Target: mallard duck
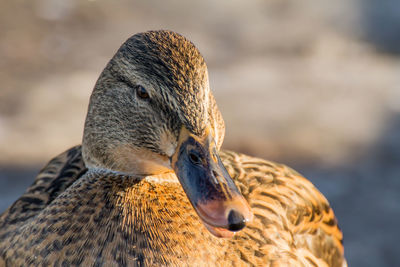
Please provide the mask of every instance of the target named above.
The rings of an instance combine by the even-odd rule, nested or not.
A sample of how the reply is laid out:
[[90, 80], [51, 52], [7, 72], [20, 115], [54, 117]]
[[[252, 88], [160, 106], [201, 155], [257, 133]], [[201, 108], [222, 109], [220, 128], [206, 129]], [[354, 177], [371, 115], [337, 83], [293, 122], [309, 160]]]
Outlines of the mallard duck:
[[324, 196], [306, 179], [286, 166], [233, 152], [220, 150], [225, 130], [223, 119], [210, 90], [206, 64], [198, 49], [184, 37], [171, 31], [150, 31], [133, 35], [120, 48], [102, 72], [91, 95], [84, 131], [82, 144], [70, 149], [51, 160], [41, 171], [31, 186], [0, 218], [0, 265], [14, 266], [235, 266], [346, 266], [343, 254], [342, 235], [333, 212]]

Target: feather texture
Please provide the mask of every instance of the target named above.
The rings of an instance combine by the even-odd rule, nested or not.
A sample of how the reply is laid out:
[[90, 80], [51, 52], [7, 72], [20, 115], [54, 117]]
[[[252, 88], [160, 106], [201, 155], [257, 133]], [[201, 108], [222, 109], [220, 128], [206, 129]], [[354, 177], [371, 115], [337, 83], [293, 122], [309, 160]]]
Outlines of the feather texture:
[[0, 254], [7, 266], [69, 265], [96, 266], [202, 266], [206, 263], [210, 266], [344, 266], [342, 236], [328, 202], [310, 182], [288, 167], [252, 157], [223, 150], [221, 156], [224, 164], [252, 208], [255, 219], [231, 239], [219, 239], [212, 236], [201, 223], [178, 182], [171, 180], [161, 183], [146, 179], [98, 170], [86, 172], [79, 146], [71, 149], [55, 158], [40, 172], [32, 186], [0, 218]]

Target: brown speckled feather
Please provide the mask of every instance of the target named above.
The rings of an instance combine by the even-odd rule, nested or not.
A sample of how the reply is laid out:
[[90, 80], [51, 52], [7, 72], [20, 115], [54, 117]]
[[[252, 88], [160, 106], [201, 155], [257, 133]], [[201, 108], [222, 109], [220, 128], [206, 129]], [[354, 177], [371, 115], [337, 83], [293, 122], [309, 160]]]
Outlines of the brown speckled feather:
[[0, 257], [7, 266], [69, 266], [73, 265], [92, 266], [205, 266], [290, 266], [341, 266], [345, 264], [343, 258], [342, 235], [327, 201], [310, 182], [286, 166], [231, 152], [221, 152], [221, 159], [252, 208], [255, 216], [253, 221], [232, 239], [218, 239], [211, 235], [204, 227], [188, 201], [179, 183], [175, 182], [173, 173], [171, 181], [159, 182], [100, 170], [87, 172], [82, 160], [80, 147], [74, 147], [54, 159], [43, 169], [27, 192], [10, 207], [0, 218]]
[[87, 171], [82, 159], [80, 146], [76, 146], [61, 154], [50, 161], [40, 172], [33, 183], [19, 199], [0, 216], [0, 240], [9, 234], [20, 226], [25, 224], [27, 220], [35, 216], [45, 208], [74, 182]]
[[284, 165], [274, 163], [260, 159], [232, 152], [223, 152], [223, 160], [225, 165], [251, 206], [255, 217], [253, 221], [241, 232], [249, 236], [239, 240], [244, 246], [237, 246], [238, 250], [242, 251], [248, 261], [258, 267], [266, 262], [273, 266], [280, 266], [284, 265], [297, 266], [301, 263], [304, 266], [340, 266], [344, 264], [343, 257], [342, 234], [338, 226], [333, 212], [324, 196], [306, 179], [296, 172]]

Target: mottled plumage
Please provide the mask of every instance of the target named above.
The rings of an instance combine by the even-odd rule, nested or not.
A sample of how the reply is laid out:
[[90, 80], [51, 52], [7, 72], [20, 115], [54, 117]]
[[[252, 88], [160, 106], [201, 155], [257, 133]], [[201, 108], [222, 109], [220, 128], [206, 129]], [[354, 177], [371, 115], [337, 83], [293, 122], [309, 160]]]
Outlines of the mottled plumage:
[[[166, 31], [137, 34], [124, 44], [102, 73], [93, 92], [86, 122], [83, 145], [72, 148], [55, 158], [41, 171], [33, 184], [0, 218], [0, 266], [69, 266], [73, 265], [92, 266], [344, 266], [342, 235], [328, 202], [310, 182], [286, 166], [228, 151], [216, 152], [222, 143], [224, 132], [223, 121], [208, 87], [207, 72], [203, 58], [191, 43], [178, 34]], [[217, 198], [237, 212], [235, 216], [244, 216], [245, 227], [240, 223], [234, 225], [239, 231], [231, 238], [217, 238], [211, 234], [225, 233], [224, 226], [212, 221], [212, 229], [203, 226], [208, 217], [200, 211]], [[187, 178], [182, 171], [193, 167], [186, 161], [182, 161], [183, 149], [193, 143], [201, 146], [192, 161], [201, 168], [213, 170], [210, 177], [217, 182], [206, 187], [211, 191], [193, 199], [191, 184], [185, 184]], [[229, 198], [235, 191], [226, 187], [223, 172], [218, 166], [219, 157], [254, 214], [250, 222], [246, 216], [246, 205]], [[148, 91], [150, 99], [139, 99], [133, 88], [140, 84]], [[209, 186], [224, 184], [227, 196]], [[211, 151], [202, 151], [203, 145]]]

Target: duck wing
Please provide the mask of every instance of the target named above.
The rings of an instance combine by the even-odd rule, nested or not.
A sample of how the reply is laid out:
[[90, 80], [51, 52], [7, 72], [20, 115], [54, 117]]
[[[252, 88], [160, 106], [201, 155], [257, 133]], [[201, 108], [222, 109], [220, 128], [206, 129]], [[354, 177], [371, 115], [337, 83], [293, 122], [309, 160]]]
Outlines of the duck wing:
[[237, 242], [241, 243], [243, 240], [243, 245], [238, 247], [242, 260], [246, 261], [251, 265], [264, 265], [268, 262], [272, 266], [298, 266], [299, 262], [306, 266], [347, 266], [343, 254], [342, 233], [338, 226], [335, 216], [326, 199], [309, 181], [287, 166], [233, 152], [223, 151], [221, 155], [223, 163], [252, 208], [254, 215], [253, 221], [247, 225], [237, 237], [242, 237]]
[[[16, 200], [14, 204], [9, 207], [4, 213], [0, 215], [0, 240], [4, 240], [28, 220], [36, 216], [72, 184], [86, 173], [87, 170], [82, 158], [81, 147], [80, 145], [68, 150], [52, 159], [38, 174], [34, 182], [19, 199]], [[0, 253], [2, 250], [1, 245], [0, 247]]]

